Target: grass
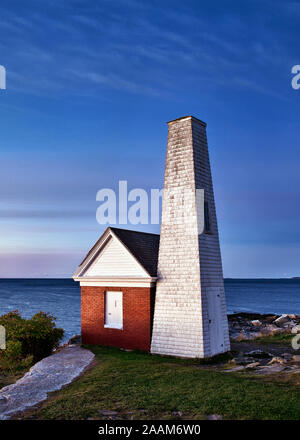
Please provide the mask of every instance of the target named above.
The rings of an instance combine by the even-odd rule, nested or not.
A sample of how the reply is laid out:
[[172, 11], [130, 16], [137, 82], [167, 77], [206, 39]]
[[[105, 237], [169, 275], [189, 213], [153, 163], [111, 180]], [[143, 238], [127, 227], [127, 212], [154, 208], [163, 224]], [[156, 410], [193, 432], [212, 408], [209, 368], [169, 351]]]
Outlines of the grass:
[[263, 336], [250, 340], [242, 340], [238, 342], [243, 342], [248, 343], [252, 341], [252, 342], [264, 344], [278, 344], [283, 345], [289, 344], [291, 347], [291, 341], [295, 334], [287, 333], [278, 333], [280, 334], [276, 334], [267, 336]]
[[25, 374], [33, 364], [32, 358], [28, 358], [23, 360], [24, 361], [13, 362], [6, 359], [0, 354], [0, 389], [15, 382]]
[[203, 419], [208, 414], [220, 414], [226, 419], [300, 419], [300, 391], [290, 384], [277, 382], [271, 383], [238, 374], [221, 372], [199, 361], [156, 356], [138, 352], [125, 352], [117, 349], [97, 346], [88, 346], [96, 354], [96, 365], [77, 380], [59, 392], [54, 394], [37, 410], [26, 416], [41, 419], [72, 419], [103, 418], [98, 410], [113, 410], [118, 412], [121, 418], [129, 418], [132, 413], [136, 419], [174, 419], [173, 411], [181, 411], [186, 419]]

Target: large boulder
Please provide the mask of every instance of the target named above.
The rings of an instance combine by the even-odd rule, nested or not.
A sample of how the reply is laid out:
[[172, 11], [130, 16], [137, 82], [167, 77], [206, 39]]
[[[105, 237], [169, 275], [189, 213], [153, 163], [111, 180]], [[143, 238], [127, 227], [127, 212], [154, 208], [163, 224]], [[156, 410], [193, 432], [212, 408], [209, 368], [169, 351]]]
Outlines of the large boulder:
[[294, 325], [291, 330], [292, 333], [296, 334], [300, 332], [300, 324], [296, 325]]
[[263, 323], [259, 320], [253, 320], [252, 319], [251, 324], [256, 327], [260, 327], [262, 324]]
[[284, 314], [282, 315], [276, 319], [274, 321], [275, 324], [280, 327], [284, 325], [282, 324], [288, 323], [286, 322], [290, 321], [290, 318], [288, 314]]
[[268, 365], [275, 364], [273, 363], [278, 364], [283, 364], [287, 363], [287, 360], [282, 357], [278, 356], [276, 356], [272, 358], [270, 362], [268, 362]]

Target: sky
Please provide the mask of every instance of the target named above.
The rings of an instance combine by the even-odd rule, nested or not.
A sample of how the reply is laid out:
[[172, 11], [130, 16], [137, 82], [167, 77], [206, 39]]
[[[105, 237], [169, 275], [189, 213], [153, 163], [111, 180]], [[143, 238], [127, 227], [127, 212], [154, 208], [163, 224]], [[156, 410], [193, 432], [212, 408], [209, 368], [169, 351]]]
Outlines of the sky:
[[[0, 90], [0, 277], [69, 277], [105, 227], [96, 222], [96, 192], [102, 188], [117, 188], [118, 180], [128, 180], [128, 188], [162, 188], [167, 138], [167, 121], [191, 114], [206, 122], [219, 228], [224, 276], [242, 278], [300, 276], [300, 147], [299, 105], [300, 91], [291, 87], [291, 67], [300, 63], [300, 1], [208, 1], [77, 0], [26, 0], [2, 0], [0, 22], [0, 64], [6, 68], [6, 90]], [[127, 228], [159, 233], [159, 225], [127, 225]]]

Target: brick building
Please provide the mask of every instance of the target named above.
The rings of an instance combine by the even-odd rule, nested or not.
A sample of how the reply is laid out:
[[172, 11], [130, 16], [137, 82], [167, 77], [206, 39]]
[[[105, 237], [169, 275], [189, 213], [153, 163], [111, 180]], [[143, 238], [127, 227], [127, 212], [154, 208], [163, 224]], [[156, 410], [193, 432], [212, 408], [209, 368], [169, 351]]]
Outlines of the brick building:
[[81, 289], [81, 316], [82, 338], [83, 343], [92, 344], [108, 345], [130, 349], [150, 350], [155, 294], [155, 289], [159, 243], [159, 235], [132, 231], [109, 227], [100, 238], [85, 258], [74, 275], [75, 281], [80, 281]]
[[[161, 236], [109, 227], [87, 255], [74, 275], [74, 279], [80, 282], [82, 294], [82, 338], [84, 343], [116, 346], [122, 348], [147, 350], [153, 353], [187, 357], [207, 357], [230, 350], [221, 257], [213, 189], [206, 135], [206, 124], [190, 115], [168, 123], [168, 136], [161, 229]], [[197, 189], [204, 189], [204, 213], [200, 212], [197, 201]], [[199, 234], [199, 221], [204, 216], [204, 231]]]

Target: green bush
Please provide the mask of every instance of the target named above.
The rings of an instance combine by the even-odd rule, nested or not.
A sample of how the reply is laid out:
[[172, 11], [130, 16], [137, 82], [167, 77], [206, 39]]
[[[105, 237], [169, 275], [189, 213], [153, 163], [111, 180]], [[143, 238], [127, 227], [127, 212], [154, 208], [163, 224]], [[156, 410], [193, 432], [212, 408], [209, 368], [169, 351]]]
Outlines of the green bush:
[[38, 361], [52, 353], [53, 349], [57, 348], [64, 334], [64, 329], [55, 327], [55, 317], [47, 313], [39, 312], [29, 319], [23, 319], [17, 310], [0, 316], [0, 325], [4, 326], [6, 330], [6, 349], [0, 352], [1, 357], [13, 362], [23, 362], [31, 357], [34, 362]]

